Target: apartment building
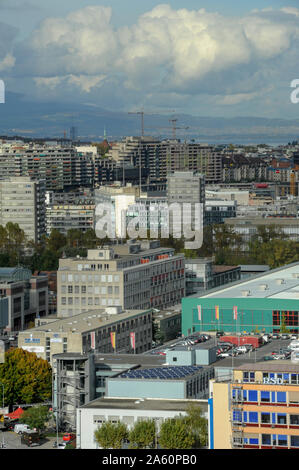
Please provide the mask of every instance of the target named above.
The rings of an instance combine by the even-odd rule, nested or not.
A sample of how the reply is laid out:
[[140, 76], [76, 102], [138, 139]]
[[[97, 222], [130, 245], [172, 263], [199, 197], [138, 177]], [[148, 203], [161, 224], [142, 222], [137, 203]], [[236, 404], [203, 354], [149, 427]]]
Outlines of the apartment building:
[[210, 448], [217, 449], [299, 449], [299, 372], [298, 365], [283, 361], [268, 362], [244, 364], [234, 369], [232, 380], [228, 381], [221, 379], [211, 381], [210, 403], [213, 419], [210, 423]]
[[83, 204], [81, 205], [54, 205], [46, 207], [46, 231], [47, 235], [50, 235], [51, 231], [55, 229], [66, 235], [68, 231], [72, 229], [84, 232], [90, 229], [94, 229], [95, 221], [95, 205], [87, 205]]
[[211, 146], [193, 143], [182, 142], [176, 139], [170, 140], [161, 140], [146, 136], [140, 137], [131, 137], [125, 138], [120, 142], [115, 143], [107, 154], [107, 158], [121, 163], [128, 164], [139, 167], [148, 171], [148, 175], [150, 179], [166, 179], [168, 174], [175, 171], [198, 171], [204, 173], [207, 181], [214, 183], [222, 180], [222, 157], [213, 151]]
[[182, 171], [178, 171], [167, 175], [167, 198], [169, 206], [173, 204], [178, 204], [181, 209], [180, 217], [176, 218], [179, 211], [170, 211], [169, 218], [170, 226], [174, 235], [180, 236], [180, 234], [185, 235], [184, 227], [188, 226], [194, 231], [196, 223], [199, 223], [199, 227], [203, 225], [203, 221], [205, 197], [205, 176], [196, 172]]
[[96, 160], [92, 153], [88, 154], [76, 151], [73, 147], [47, 146], [32, 145], [30, 148], [26, 147], [12, 147], [2, 150], [0, 154], [0, 173], [4, 178], [20, 176], [29, 176], [36, 179], [45, 181], [46, 189], [56, 191], [82, 186], [93, 186], [95, 177], [95, 172]]
[[9, 177], [8, 179], [0, 181], [0, 225], [5, 226], [8, 222], [17, 223], [22, 230], [24, 230], [26, 237], [30, 240], [36, 243], [40, 241], [46, 230], [45, 203], [45, 182], [42, 180], [34, 180], [29, 177], [23, 177]]
[[185, 294], [184, 254], [174, 255], [174, 249], [160, 247], [160, 241], [151, 240], [142, 242], [134, 242], [104, 247], [102, 249], [88, 250], [87, 258], [64, 258], [59, 260], [59, 267], [57, 275], [57, 308], [59, 317], [66, 317], [86, 311], [120, 304], [124, 309], [146, 309], [151, 307], [164, 308], [177, 304]]

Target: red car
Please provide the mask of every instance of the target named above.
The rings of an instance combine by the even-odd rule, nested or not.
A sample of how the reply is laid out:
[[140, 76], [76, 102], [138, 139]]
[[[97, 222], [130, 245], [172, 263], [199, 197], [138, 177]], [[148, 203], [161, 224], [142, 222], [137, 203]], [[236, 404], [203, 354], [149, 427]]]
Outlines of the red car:
[[72, 433], [65, 433], [63, 436], [63, 441], [65, 442], [69, 442], [75, 439], [76, 438], [76, 434]]

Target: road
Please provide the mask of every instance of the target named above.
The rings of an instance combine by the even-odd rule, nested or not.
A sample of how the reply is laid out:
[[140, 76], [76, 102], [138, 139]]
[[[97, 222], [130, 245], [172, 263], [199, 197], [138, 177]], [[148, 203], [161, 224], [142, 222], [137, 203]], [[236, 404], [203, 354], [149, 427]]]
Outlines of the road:
[[21, 444], [21, 437], [17, 434], [11, 431], [4, 431], [3, 436], [1, 432], [0, 433], [0, 444], [2, 444], [2, 440], [4, 436], [5, 448], [6, 449], [53, 449], [53, 444], [56, 439], [55, 437], [48, 437], [42, 441], [40, 445], [35, 445], [31, 447], [29, 447], [25, 444]]

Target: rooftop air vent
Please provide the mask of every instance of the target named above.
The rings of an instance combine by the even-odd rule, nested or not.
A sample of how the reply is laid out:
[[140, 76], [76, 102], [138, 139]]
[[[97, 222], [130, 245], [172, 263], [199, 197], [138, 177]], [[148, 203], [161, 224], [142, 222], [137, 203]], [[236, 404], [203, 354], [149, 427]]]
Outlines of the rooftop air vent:
[[261, 284], [260, 286], [260, 290], [265, 291], [263, 290], [268, 290], [268, 285], [266, 284]]
[[285, 280], [283, 279], [277, 279], [276, 282], [279, 286], [280, 285], [285, 284]]
[[242, 295], [243, 297], [247, 297], [251, 295], [251, 294], [250, 290], [242, 290]]

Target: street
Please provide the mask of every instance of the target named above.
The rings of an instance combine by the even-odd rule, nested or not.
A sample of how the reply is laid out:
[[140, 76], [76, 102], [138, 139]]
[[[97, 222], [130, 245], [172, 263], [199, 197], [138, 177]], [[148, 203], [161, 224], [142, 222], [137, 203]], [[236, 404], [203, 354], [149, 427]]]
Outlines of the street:
[[56, 437], [48, 437], [43, 440], [41, 440], [39, 445], [34, 445], [31, 447], [29, 447], [25, 444], [21, 444], [21, 436], [11, 431], [4, 431], [3, 435], [0, 431], [0, 445], [2, 445], [2, 440], [4, 436], [5, 448], [6, 449], [53, 449], [53, 444], [55, 440], [56, 442]]

